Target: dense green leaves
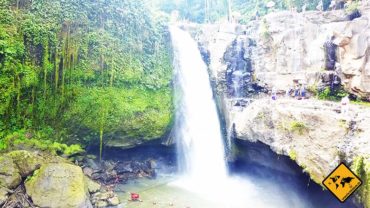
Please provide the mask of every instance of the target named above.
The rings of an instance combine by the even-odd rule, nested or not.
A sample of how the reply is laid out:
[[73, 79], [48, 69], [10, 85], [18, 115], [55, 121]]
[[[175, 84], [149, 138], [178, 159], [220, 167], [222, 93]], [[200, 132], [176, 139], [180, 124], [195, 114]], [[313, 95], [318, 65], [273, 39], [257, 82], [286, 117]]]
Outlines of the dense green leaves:
[[169, 37], [164, 18], [153, 11], [145, 1], [119, 0], [13, 0], [0, 0], [0, 117], [0, 138], [16, 129], [26, 129], [34, 131], [50, 127], [54, 129], [54, 139], [69, 141], [76, 138], [70, 135], [80, 134], [85, 136], [84, 142], [97, 138], [96, 134], [102, 131], [110, 134], [117, 132], [127, 135], [127, 139], [139, 137], [145, 139], [160, 137], [166, 131], [172, 117], [171, 64]]
[[[237, 14], [241, 21], [245, 23], [256, 17], [256, 15], [262, 16], [270, 12], [278, 10], [293, 10], [301, 11], [305, 5], [306, 10], [314, 10], [320, 1], [321, 0], [274, 0], [275, 6], [274, 8], [268, 8], [267, 5], [271, 0], [180, 0], [176, 1], [170, 0], [156, 0], [163, 12], [170, 13], [175, 10], [179, 11], [180, 17], [183, 19], [201, 23], [209, 21], [212, 22], [224, 19], [229, 15], [229, 5], [234, 15]], [[324, 0], [324, 5], [330, 4], [330, 0]]]

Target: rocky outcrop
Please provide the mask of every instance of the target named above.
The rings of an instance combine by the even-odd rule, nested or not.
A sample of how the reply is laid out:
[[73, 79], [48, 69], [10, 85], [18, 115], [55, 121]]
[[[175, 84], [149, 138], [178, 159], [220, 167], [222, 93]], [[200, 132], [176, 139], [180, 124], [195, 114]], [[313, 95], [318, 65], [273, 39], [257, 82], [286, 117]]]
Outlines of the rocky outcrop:
[[[235, 138], [252, 141], [259, 141], [271, 147], [275, 152], [289, 156], [301, 166], [318, 184], [342, 161], [354, 165], [359, 158], [367, 162], [370, 157], [370, 109], [356, 105], [351, 105], [350, 118], [342, 118], [339, 103], [320, 101], [314, 99], [299, 101], [292, 99], [280, 99], [276, 102], [254, 95], [261, 91], [266, 92], [274, 88], [279, 92], [285, 93], [289, 86], [293, 86], [293, 81], [300, 81], [313, 91], [328, 87], [333, 88], [342, 85], [346, 91], [363, 99], [370, 99], [370, 8], [368, 4], [351, 13], [341, 10], [324, 12], [314, 11], [299, 13], [287, 11], [272, 13], [247, 25], [188, 25], [184, 26], [200, 44], [209, 59], [208, 64], [211, 77], [215, 87], [217, 101], [225, 119], [229, 136], [235, 135]], [[370, 185], [361, 190], [361, 201], [368, 206]], [[367, 165], [357, 167], [363, 180], [369, 181]], [[235, 93], [237, 89], [242, 92]]]
[[[91, 175], [83, 172], [81, 167], [71, 163], [66, 159], [45, 153], [21, 150], [7, 153], [0, 155], [0, 206], [11, 207], [20, 206], [27, 207], [31, 206], [44, 207], [68, 207], [104, 207], [102, 203], [98, 206], [97, 202], [102, 202], [106, 202], [106, 206], [114, 206], [119, 205], [119, 200], [114, 192], [104, 190], [110, 188], [103, 187], [98, 183], [89, 178]], [[95, 201], [92, 205], [91, 201]]]
[[[238, 139], [253, 141], [259, 141], [268, 145], [275, 152], [289, 156], [299, 164], [311, 177], [318, 185], [341, 161], [351, 164], [358, 158], [370, 158], [370, 117], [370, 109], [368, 108], [355, 105], [351, 105], [349, 116], [344, 117], [340, 113], [340, 107], [338, 103], [313, 100], [297, 100], [288, 98], [275, 101], [268, 99], [261, 99], [254, 102], [245, 108], [234, 109], [230, 116], [233, 123], [235, 134]], [[362, 176], [364, 180], [368, 180], [366, 176]]]
[[115, 194], [111, 191], [110, 191], [102, 193], [100, 192], [99, 192], [92, 195], [92, 203], [95, 205], [93, 206], [99, 208], [101, 207], [116, 206], [120, 203], [118, 198], [116, 194]]
[[293, 84], [293, 80], [298, 80], [312, 88], [318, 88], [341, 83], [347, 91], [366, 100], [370, 97], [370, 6], [359, 7], [361, 16], [357, 15], [356, 18], [349, 18], [349, 13], [343, 10], [325, 12], [315, 11], [300, 13], [286, 11], [269, 14], [258, 21], [254, 21], [247, 25], [207, 25], [203, 26], [186, 25], [186, 29], [191, 31], [202, 47], [202, 51], [207, 51], [207, 56], [210, 60], [209, 65], [211, 76], [215, 80], [219, 94], [235, 96], [234, 90], [235, 78], [242, 77], [237, 80], [243, 88], [241, 94], [247, 94], [257, 87], [266, 87], [270, 89], [274, 87], [279, 91], [286, 91], [288, 86]]
[[9, 193], [7, 189], [2, 187], [1, 189], [0, 187], [0, 206], [1, 206], [5, 203], [8, 198]]
[[11, 189], [16, 187], [21, 183], [22, 179], [18, 169], [17, 168], [16, 164], [14, 162], [9, 156], [5, 155], [4, 156], [0, 156], [0, 187], [3, 187]]
[[61, 208], [65, 207], [88, 208], [92, 207], [91, 203], [89, 199], [89, 194], [87, 186], [85, 184], [85, 180], [84, 175], [80, 167], [65, 163], [55, 164], [51, 163], [40, 166], [42, 167], [25, 183], [27, 192], [34, 204], [40, 207]]
[[[268, 15], [263, 21], [259, 22], [258, 31], [258, 36], [255, 36], [253, 32], [256, 28], [251, 27], [247, 29], [249, 35], [254, 37], [257, 41], [257, 46], [255, 50], [256, 55], [256, 59], [254, 63], [257, 81], [276, 87], [281, 90], [285, 90], [288, 84], [291, 84], [293, 79], [299, 79], [311, 86], [320, 85], [320, 77], [324, 70], [337, 70], [336, 72], [342, 79], [342, 83], [346, 90], [361, 97], [366, 98], [370, 97], [369, 72], [368, 68], [369, 46], [368, 42], [370, 27], [369, 22], [370, 12], [370, 8], [363, 8], [361, 11], [362, 16], [351, 21], [348, 19], [348, 15], [343, 11], [294, 13], [285, 12]], [[324, 47], [328, 42], [333, 43], [336, 57], [328, 60], [329, 51]], [[330, 60], [335, 62], [329, 64]]]
[[41, 164], [45, 163], [46, 159], [42, 156], [35, 152], [32, 152], [21, 150], [17, 151], [14, 151], [7, 154], [13, 161], [16, 165], [18, 169], [20, 174], [22, 177], [26, 177], [32, 174], [35, 170], [40, 168]]

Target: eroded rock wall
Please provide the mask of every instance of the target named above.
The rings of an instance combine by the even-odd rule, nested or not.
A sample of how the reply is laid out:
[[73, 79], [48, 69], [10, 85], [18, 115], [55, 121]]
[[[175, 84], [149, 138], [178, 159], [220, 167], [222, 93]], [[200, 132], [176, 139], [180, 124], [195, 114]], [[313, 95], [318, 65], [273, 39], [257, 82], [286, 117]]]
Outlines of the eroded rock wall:
[[[342, 161], [354, 165], [361, 157], [366, 162], [370, 157], [370, 109], [350, 104], [350, 115], [344, 119], [340, 112], [340, 107], [338, 103], [319, 101], [313, 98], [309, 100], [280, 99], [274, 103], [270, 98], [260, 98], [255, 95], [262, 91], [270, 91], [273, 87], [283, 94], [292, 85], [294, 80], [304, 83], [311, 88], [316, 89], [334, 85], [342, 85], [348, 92], [364, 99], [370, 99], [370, 6], [364, 6], [360, 8], [361, 17], [353, 19], [343, 10], [325, 12], [315, 11], [300, 13], [285, 11], [268, 15], [247, 25], [219, 25], [193, 26], [187, 28], [199, 42], [203, 52], [206, 52], [211, 76], [216, 87], [217, 97], [220, 101], [229, 133], [234, 135], [239, 139], [262, 142], [270, 146], [275, 152], [289, 156], [299, 164], [318, 184]], [[242, 75], [242, 93], [236, 96], [233, 79], [236, 73]], [[362, 203], [368, 207], [369, 196], [367, 187], [360, 192]], [[366, 172], [362, 176], [364, 181], [368, 182], [368, 165], [362, 165], [358, 171]]]
[[[333, 76], [337, 76], [347, 91], [364, 99], [370, 99], [370, 6], [361, 6], [360, 10], [361, 16], [350, 21], [349, 14], [342, 10], [324, 12], [320, 11], [314, 11], [299, 13], [287, 11], [269, 14], [261, 19], [251, 22], [247, 25], [223, 24], [218, 25], [186, 26], [188, 30], [192, 31], [194, 37], [199, 41], [203, 52], [207, 52], [207, 56], [211, 74], [217, 81], [218, 91], [232, 96], [236, 93], [230, 87], [231, 80], [237, 73], [244, 75], [242, 83], [244, 87], [242, 95], [248, 94], [257, 86], [270, 88], [274, 87], [281, 92], [287, 90], [288, 86], [293, 84], [293, 80], [299, 80], [309, 87], [323, 87], [333, 82]], [[327, 44], [332, 46], [332, 51], [328, 51]], [[239, 56], [237, 63], [232, 60]], [[330, 58], [328, 53], [335, 56]]]
[[[370, 51], [369, 47], [370, 33], [370, 11], [369, 7], [364, 7], [359, 10], [362, 16], [351, 21], [344, 10], [325, 12], [321, 12], [317, 11], [313, 12], [299, 13], [285, 12], [268, 15], [255, 26], [248, 29], [248, 34], [257, 41], [256, 54], [254, 64], [256, 80], [262, 84], [266, 83], [271, 86], [274, 86], [281, 90], [286, 90], [288, 84], [291, 84], [293, 79], [297, 79], [302, 80], [310, 86], [320, 85], [326, 70], [336, 70], [335, 74], [342, 78], [342, 83], [347, 91], [363, 98], [369, 98], [370, 94], [370, 64], [369, 56]], [[335, 60], [329, 60], [328, 54], [330, 51], [326, 50], [325, 45], [329, 42], [335, 46], [336, 56]], [[258, 28], [258, 33], [253, 32]], [[333, 63], [327, 63], [331, 61], [336, 61]]]

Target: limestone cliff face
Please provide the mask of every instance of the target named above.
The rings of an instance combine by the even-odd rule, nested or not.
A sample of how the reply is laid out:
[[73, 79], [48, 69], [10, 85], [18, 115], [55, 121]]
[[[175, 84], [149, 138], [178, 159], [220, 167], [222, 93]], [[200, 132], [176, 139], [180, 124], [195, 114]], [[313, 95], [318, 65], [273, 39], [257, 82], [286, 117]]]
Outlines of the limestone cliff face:
[[370, 6], [364, 6], [360, 9], [361, 17], [350, 20], [345, 11], [341, 10], [327, 12], [315, 11], [300, 13], [286, 11], [268, 15], [257, 21], [252, 22], [247, 25], [223, 25], [187, 26], [199, 42], [203, 52], [207, 52], [208, 62], [212, 76], [217, 80], [218, 90], [231, 96], [236, 95], [229, 87], [235, 77], [242, 76], [241, 83], [244, 87], [242, 95], [248, 94], [257, 86], [270, 88], [275, 87], [279, 91], [285, 91], [293, 80], [299, 80], [311, 87], [322, 87], [332, 84], [342, 84], [348, 92], [363, 98], [370, 99]]
[[340, 107], [338, 103], [327, 102], [312, 100], [306, 100], [302, 101], [291, 99], [280, 99], [276, 102], [269, 99], [261, 99], [252, 103], [246, 108], [242, 108], [233, 114], [234, 130], [239, 139], [254, 141], [260, 141], [268, 145], [276, 152], [289, 156], [305, 169], [318, 184], [337, 166], [340, 161], [352, 162], [357, 157], [369, 156], [370, 150], [370, 140], [368, 139], [370, 135], [370, 109], [354, 105], [352, 104], [348, 121], [343, 120], [343, 115], [338, 112]]
[[350, 105], [350, 113], [345, 117], [339, 113], [341, 104], [337, 103], [312, 100], [279, 99], [276, 101], [267, 98], [257, 100], [245, 108], [241, 107], [234, 107], [231, 114], [235, 134], [238, 139], [253, 141], [260, 141], [270, 146], [271, 149], [280, 154], [289, 156], [294, 160], [310, 175], [313, 180], [319, 184], [341, 162], [346, 162], [346, 164], [354, 164], [353, 170], [357, 172], [364, 182], [364, 187], [358, 193], [360, 200], [366, 207], [370, 207], [369, 183], [370, 149], [370, 108], [356, 105]]
[[254, 64], [255, 72], [257, 81], [271, 85], [283, 90], [290, 84], [292, 79], [299, 79], [306, 83], [310, 86], [322, 84], [323, 78], [328, 73], [333, 73], [341, 78], [345, 89], [352, 93], [367, 99], [370, 95], [370, 50], [370, 9], [365, 7], [361, 11], [362, 16], [351, 21], [344, 11], [320, 12], [295, 13], [287, 12], [272, 14], [260, 21], [257, 27], [258, 33], [253, 32], [257, 28], [249, 28], [249, 32], [250, 36], [257, 40], [256, 53]]

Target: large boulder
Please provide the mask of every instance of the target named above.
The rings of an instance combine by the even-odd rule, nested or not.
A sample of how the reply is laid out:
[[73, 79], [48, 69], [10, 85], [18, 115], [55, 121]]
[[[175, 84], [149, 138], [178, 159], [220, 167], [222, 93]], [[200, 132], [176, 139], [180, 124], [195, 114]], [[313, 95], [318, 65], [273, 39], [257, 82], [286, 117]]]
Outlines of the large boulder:
[[68, 208], [72, 207], [79, 208], [91, 208], [92, 206], [89, 197], [88, 187], [86, 186], [85, 177], [80, 167], [71, 164], [63, 163], [49, 163], [41, 166], [39, 170], [35, 171], [34, 175], [27, 180], [25, 185], [27, 193], [32, 199], [35, 205], [40, 207], [59, 208]]
[[37, 153], [23, 150], [18, 150], [20, 151], [14, 151], [7, 154], [13, 161], [16, 165], [18, 169], [20, 174], [22, 177], [26, 177], [32, 174], [36, 169], [40, 168], [41, 164], [43, 164], [45, 161], [43, 157]]
[[12, 158], [6, 155], [2, 156], [0, 156], [0, 187], [5, 187], [11, 189], [15, 188], [21, 183], [22, 179], [19, 171], [17, 166], [12, 159]]

